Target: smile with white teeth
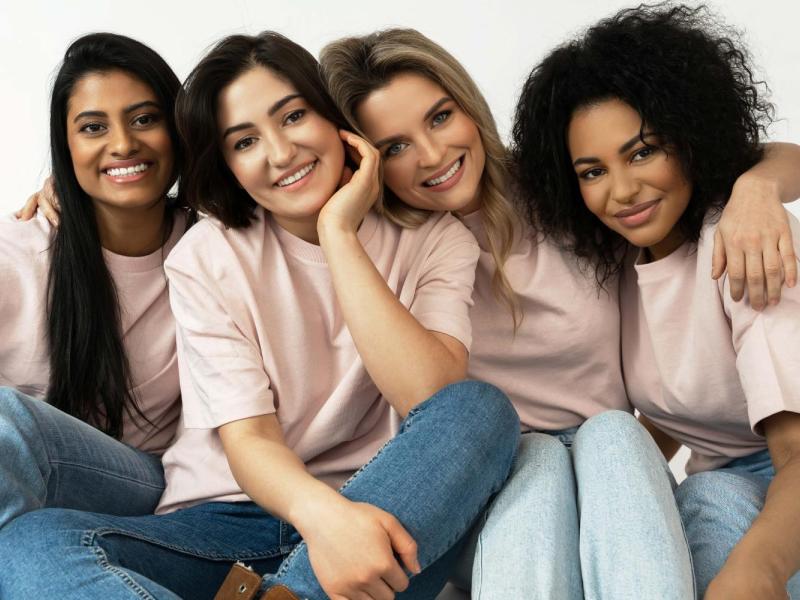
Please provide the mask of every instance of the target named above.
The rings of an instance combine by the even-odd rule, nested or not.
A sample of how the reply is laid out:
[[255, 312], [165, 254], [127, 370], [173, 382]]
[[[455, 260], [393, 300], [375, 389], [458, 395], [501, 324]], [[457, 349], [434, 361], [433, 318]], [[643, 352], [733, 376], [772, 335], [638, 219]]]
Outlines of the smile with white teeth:
[[289, 176], [278, 181], [275, 185], [278, 187], [284, 187], [292, 184], [302, 179], [306, 176], [311, 173], [316, 166], [319, 161], [314, 161], [293, 174]]
[[445, 182], [457, 173], [460, 168], [462, 163], [462, 159], [461, 158], [456, 161], [446, 173], [439, 177], [425, 181], [424, 184], [425, 186], [432, 187], [440, 184]]
[[146, 170], [150, 167], [150, 164], [145, 163], [141, 163], [134, 166], [121, 168], [114, 168], [106, 169], [105, 172], [108, 175], [114, 177], [122, 177], [129, 176], [137, 174]]

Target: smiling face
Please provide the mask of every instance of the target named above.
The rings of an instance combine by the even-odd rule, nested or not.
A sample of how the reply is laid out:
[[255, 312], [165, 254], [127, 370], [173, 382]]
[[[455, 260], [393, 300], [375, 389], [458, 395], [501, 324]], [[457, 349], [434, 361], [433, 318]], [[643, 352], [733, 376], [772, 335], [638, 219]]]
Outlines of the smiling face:
[[589, 210], [610, 228], [623, 236], [633, 245], [649, 249], [655, 260], [671, 253], [684, 241], [676, 225], [691, 199], [692, 188], [684, 175], [677, 156], [672, 152], [667, 153], [656, 135], [644, 128], [644, 141], [639, 138], [643, 120], [634, 109], [620, 100], [611, 99], [576, 110], [568, 127], [568, 146], [582, 196]]
[[163, 200], [173, 179], [174, 163], [173, 149], [166, 118], [153, 90], [139, 79], [123, 71], [113, 71], [87, 74], [76, 83], [67, 103], [67, 139], [74, 171], [79, 185], [94, 201], [107, 208], [148, 208]]
[[315, 238], [317, 215], [340, 183], [344, 165], [344, 148], [335, 125], [318, 114], [290, 83], [264, 67], [258, 66], [245, 72], [219, 93], [217, 121], [223, 155], [236, 180], [256, 202], [271, 212], [280, 226], [306, 240]]
[[457, 211], [465, 214], [480, 208], [479, 190], [486, 157], [478, 128], [441, 86], [423, 76], [411, 73], [403, 73], [392, 78], [387, 85], [369, 94], [357, 107], [356, 114], [360, 127], [382, 155], [384, 168], [384, 182], [398, 198], [410, 206], [423, 209]]

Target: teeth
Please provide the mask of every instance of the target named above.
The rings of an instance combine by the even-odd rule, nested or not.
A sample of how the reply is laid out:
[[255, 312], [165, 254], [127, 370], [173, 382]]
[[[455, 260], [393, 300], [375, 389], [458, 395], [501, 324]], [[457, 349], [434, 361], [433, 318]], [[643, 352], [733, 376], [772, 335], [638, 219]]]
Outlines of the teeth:
[[133, 175], [144, 171], [148, 169], [150, 165], [145, 163], [141, 163], [132, 167], [120, 168], [115, 168], [107, 169], [106, 172], [109, 176], [116, 177]]
[[445, 174], [439, 177], [425, 181], [425, 186], [435, 186], [440, 184], [450, 179], [459, 169], [461, 165], [461, 159], [459, 159]]
[[276, 185], [279, 187], [284, 187], [296, 182], [303, 178], [307, 175], [316, 167], [317, 161], [315, 161], [308, 165], [299, 171], [292, 175], [278, 181]]

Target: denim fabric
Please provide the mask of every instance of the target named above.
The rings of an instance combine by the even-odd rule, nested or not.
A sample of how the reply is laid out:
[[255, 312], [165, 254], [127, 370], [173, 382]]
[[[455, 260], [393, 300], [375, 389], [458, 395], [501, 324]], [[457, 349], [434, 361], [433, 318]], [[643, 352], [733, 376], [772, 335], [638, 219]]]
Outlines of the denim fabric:
[[674, 481], [667, 464], [648, 433], [631, 414], [610, 410], [589, 419], [576, 431], [534, 432], [523, 435], [511, 477], [484, 515], [482, 526], [473, 536], [474, 553], [466, 551], [463, 558], [472, 565], [472, 596], [474, 600], [507, 598], [575, 600], [605, 598], [617, 600], [651, 598], [662, 600], [694, 598], [691, 558], [673, 495]]
[[164, 488], [163, 469], [159, 458], [133, 448], [108, 436], [91, 426], [62, 412], [43, 401], [31, 398], [11, 388], [0, 388], [0, 517], [0, 528], [19, 515], [44, 507], [61, 507], [123, 515], [141, 515], [152, 513]]
[[[252, 503], [209, 503], [162, 516], [121, 517], [50, 508], [19, 517], [0, 533], [0, 597], [8, 599], [37, 597], [127, 599], [212, 598], [234, 560], [243, 560], [259, 572], [278, 573], [265, 579], [265, 587], [275, 581], [289, 586], [302, 597], [314, 600], [326, 598], [311, 569], [306, 547], [293, 527], [276, 519]], [[442, 588], [458, 553], [460, 540], [508, 476], [519, 437], [518, 417], [505, 396], [495, 388], [475, 381], [450, 385], [410, 412], [397, 435], [341, 489], [344, 497], [373, 504], [395, 515], [416, 540], [423, 573], [411, 579], [411, 588], [397, 598], [434, 598]]]
[[[736, 459], [719, 469], [697, 473], [689, 476], [676, 489], [676, 498], [686, 531], [694, 563], [698, 593], [698, 597], [702, 598], [709, 584], [721, 569], [731, 551], [747, 531], [763, 508], [768, 487], [775, 474], [769, 451], [763, 450], [748, 456]], [[791, 578], [786, 588], [791, 599], [800, 600], [800, 572]]]

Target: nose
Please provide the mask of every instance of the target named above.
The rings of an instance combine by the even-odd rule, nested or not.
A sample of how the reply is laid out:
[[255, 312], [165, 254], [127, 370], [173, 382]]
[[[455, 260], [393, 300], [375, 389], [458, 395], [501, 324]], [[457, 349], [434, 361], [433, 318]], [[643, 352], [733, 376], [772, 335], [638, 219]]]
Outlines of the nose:
[[280, 131], [267, 136], [267, 159], [271, 167], [282, 168], [290, 165], [296, 154], [296, 146], [285, 132]]
[[111, 131], [110, 150], [113, 156], [125, 158], [132, 156], [139, 150], [139, 144], [135, 134], [126, 127], [116, 127]]
[[625, 169], [612, 173], [611, 180], [611, 185], [610, 192], [612, 200], [619, 204], [631, 204], [635, 199], [641, 188], [639, 180]]
[[417, 141], [419, 160], [420, 166], [428, 168], [440, 166], [444, 156], [444, 148], [440, 145], [434, 137], [425, 135], [420, 137]]

